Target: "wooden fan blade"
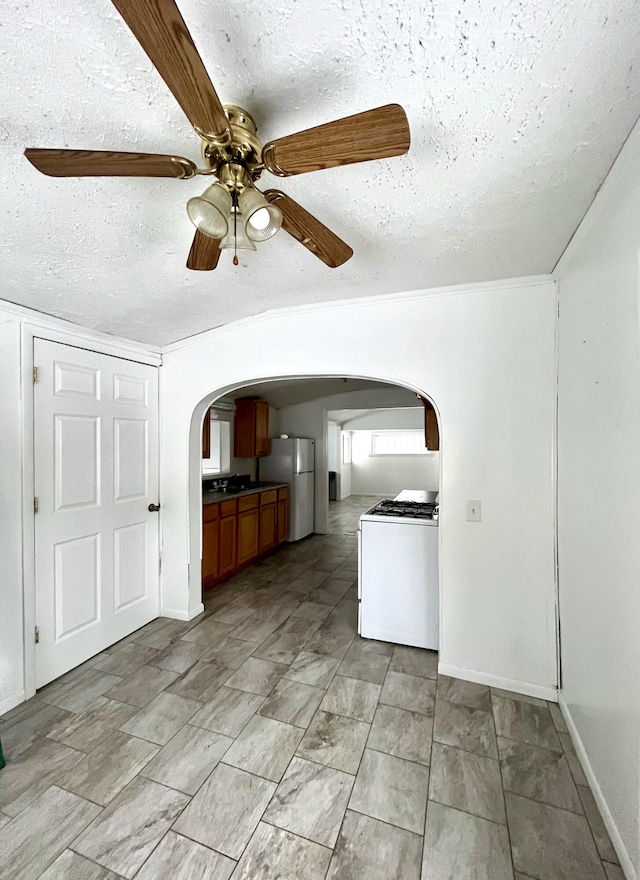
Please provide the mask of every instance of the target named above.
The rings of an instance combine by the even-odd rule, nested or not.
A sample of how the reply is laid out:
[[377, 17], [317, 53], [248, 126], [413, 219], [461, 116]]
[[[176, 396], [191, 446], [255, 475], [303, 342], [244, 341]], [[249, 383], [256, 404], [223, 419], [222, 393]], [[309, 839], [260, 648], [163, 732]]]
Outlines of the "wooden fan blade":
[[112, 0], [115, 6], [149, 58], [160, 74], [193, 126], [200, 132], [214, 136], [222, 134], [230, 127], [224, 110], [180, 12], [173, 0]]
[[263, 193], [267, 200], [276, 204], [283, 214], [282, 228], [331, 268], [335, 268], [345, 263], [353, 254], [353, 250], [321, 222], [303, 208], [291, 198], [276, 190], [268, 190]]
[[186, 178], [194, 176], [196, 172], [196, 165], [186, 158], [167, 155], [120, 152], [72, 150], [64, 149], [43, 149], [27, 148], [24, 154], [34, 167], [45, 175], [56, 177], [98, 176], [129, 176]]
[[212, 270], [216, 268], [220, 257], [220, 240], [212, 238], [203, 234], [200, 230], [196, 230], [192, 245], [189, 254], [187, 262], [187, 268], [194, 270]]
[[410, 133], [406, 113], [400, 105], [392, 104], [331, 122], [267, 143], [263, 149], [262, 159], [267, 169], [278, 176], [290, 176], [337, 166], [396, 156], [406, 153], [410, 145]]

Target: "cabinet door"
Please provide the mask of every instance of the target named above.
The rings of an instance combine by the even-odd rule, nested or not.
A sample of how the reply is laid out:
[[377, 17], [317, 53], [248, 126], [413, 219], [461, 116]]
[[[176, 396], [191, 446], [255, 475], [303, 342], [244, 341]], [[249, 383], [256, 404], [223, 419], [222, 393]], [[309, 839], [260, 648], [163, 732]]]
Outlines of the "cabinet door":
[[203, 523], [203, 544], [202, 567], [202, 577], [205, 588], [219, 576], [220, 538], [220, 522], [218, 520]]
[[256, 401], [255, 424], [255, 456], [264, 456], [268, 455], [270, 451], [269, 428], [269, 408], [268, 403], [261, 401]]
[[277, 505], [273, 503], [264, 506], [260, 510], [260, 553], [265, 552], [275, 546], [277, 542]]
[[278, 513], [277, 518], [277, 542], [280, 543], [284, 542], [288, 536], [288, 498], [283, 498], [278, 501], [277, 506]]
[[234, 515], [222, 518], [220, 522], [219, 557], [219, 574], [221, 576], [230, 572], [236, 567], [237, 561], [237, 517], [234, 513]]
[[258, 509], [254, 509], [242, 512], [238, 516], [238, 534], [237, 538], [238, 546], [237, 563], [240, 565], [256, 557], [259, 552], [259, 514]]

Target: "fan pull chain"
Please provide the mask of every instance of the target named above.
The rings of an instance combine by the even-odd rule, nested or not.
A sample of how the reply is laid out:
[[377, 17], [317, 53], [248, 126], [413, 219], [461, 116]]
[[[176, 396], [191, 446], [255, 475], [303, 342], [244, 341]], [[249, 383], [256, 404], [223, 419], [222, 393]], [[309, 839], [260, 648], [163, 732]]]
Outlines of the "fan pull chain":
[[238, 267], [239, 263], [237, 253], [237, 207], [234, 213], [234, 248], [233, 265]]

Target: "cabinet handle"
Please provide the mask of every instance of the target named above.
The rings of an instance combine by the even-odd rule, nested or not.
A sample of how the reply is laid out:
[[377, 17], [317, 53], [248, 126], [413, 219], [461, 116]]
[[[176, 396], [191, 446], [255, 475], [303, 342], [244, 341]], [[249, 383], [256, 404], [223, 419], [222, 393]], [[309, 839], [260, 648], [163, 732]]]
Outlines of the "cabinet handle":
[[155, 504], [151, 503], [148, 507], [149, 512], [158, 512], [160, 509], [160, 504]]

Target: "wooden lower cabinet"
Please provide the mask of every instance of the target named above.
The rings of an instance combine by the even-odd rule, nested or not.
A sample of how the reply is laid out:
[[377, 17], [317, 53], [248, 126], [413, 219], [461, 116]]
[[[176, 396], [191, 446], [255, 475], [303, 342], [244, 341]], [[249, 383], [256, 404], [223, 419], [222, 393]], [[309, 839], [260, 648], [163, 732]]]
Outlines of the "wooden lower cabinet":
[[271, 550], [288, 537], [288, 488], [282, 488], [204, 505], [203, 510], [203, 534], [202, 577], [204, 589], [208, 589], [224, 578]]

